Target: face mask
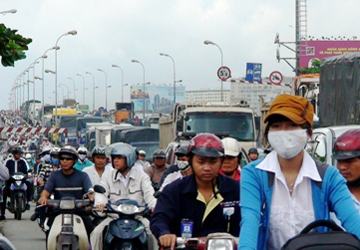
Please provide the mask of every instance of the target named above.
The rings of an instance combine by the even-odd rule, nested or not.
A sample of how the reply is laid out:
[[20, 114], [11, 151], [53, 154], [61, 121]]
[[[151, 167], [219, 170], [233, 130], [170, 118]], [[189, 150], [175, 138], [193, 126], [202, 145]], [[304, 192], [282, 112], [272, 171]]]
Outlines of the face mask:
[[86, 157], [86, 155], [84, 154], [79, 154], [79, 159], [82, 161], [84, 161]]
[[277, 153], [281, 157], [285, 159], [292, 159], [301, 152], [304, 148], [307, 142], [307, 137], [308, 139], [307, 133], [305, 129], [297, 129], [299, 130], [281, 131], [270, 131], [268, 134], [268, 140], [272, 147]]
[[189, 165], [188, 161], [177, 161], [177, 163], [179, 170], [183, 170], [187, 168]]

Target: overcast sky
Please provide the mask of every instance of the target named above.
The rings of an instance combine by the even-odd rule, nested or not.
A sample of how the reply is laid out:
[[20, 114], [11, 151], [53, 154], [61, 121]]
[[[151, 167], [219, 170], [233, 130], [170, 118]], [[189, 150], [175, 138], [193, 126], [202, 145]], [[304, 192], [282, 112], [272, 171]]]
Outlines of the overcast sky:
[[[71, 30], [77, 30], [77, 36], [65, 36], [59, 41], [58, 64], [59, 84], [66, 84], [73, 94], [73, 84], [67, 77], [75, 78], [78, 100], [82, 101], [82, 79], [75, 74], [79, 73], [85, 75], [88, 88], [86, 101], [91, 104], [92, 79], [84, 72], [89, 71], [95, 75], [97, 90], [97, 106], [104, 105], [104, 75], [95, 69], [100, 68], [107, 72], [109, 84], [113, 86], [109, 92], [109, 107], [121, 99], [120, 70], [111, 67], [112, 63], [120, 65], [124, 71], [124, 83], [135, 84], [142, 81], [142, 71], [140, 65], [131, 63], [131, 59], [137, 59], [146, 66], [146, 80], [154, 84], [170, 83], [172, 79], [172, 65], [169, 58], [159, 56], [159, 52], [167, 53], [173, 56], [176, 62], [177, 79], [182, 79], [187, 89], [214, 89], [220, 86], [215, 73], [220, 63], [219, 51], [213, 46], [205, 46], [202, 41], [210, 40], [220, 45], [224, 54], [224, 64], [231, 68], [233, 77], [242, 77], [245, 73], [246, 62], [257, 62], [263, 64], [263, 75], [266, 76], [274, 70], [279, 70], [285, 75], [292, 75], [291, 69], [284, 62], [278, 63], [275, 58], [276, 48], [274, 41], [275, 34], [279, 31], [281, 40], [294, 40], [295, 30], [295, 0], [105, 0], [0, 0], [0, 11], [16, 8], [18, 13], [0, 16], [0, 21], [11, 28], [19, 30], [20, 35], [34, 39], [26, 53], [28, 58], [15, 63], [15, 67], [0, 67], [0, 108], [7, 108], [10, 90], [17, 76], [47, 49], [55, 45], [56, 39], [62, 34]], [[319, 36], [360, 36], [358, 29], [358, 11], [360, 7], [360, 0], [308, 0], [308, 35]], [[54, 75], [46, 75], [45, 80], [46, 103], [54, 99]], [[54, 53], [50, 52], [45, 62], [45, 68], [54, 70]], [[41, 85], [39, 80], [36, 84], [36, 98], [41, 99]], [[41, 67], [39, 63], [36, 67], [36, 75], [40, 76]], [[283, 48], [280, 55], [291, 55]], [[129, 88], [125, 87], [125, 95], [128, 99]], [[62, 96], [62, 87], [58, 93]]]

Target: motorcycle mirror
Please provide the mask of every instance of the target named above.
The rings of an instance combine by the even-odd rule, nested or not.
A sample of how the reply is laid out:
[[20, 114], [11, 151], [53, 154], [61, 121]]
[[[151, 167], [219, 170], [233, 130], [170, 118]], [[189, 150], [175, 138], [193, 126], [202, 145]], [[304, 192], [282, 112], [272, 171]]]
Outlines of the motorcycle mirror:
[[95, 185], [93, 188], [96, 193], [102, 193], [102, 194], [106, 192], [106, 190], [103, 186], [99, 185]]

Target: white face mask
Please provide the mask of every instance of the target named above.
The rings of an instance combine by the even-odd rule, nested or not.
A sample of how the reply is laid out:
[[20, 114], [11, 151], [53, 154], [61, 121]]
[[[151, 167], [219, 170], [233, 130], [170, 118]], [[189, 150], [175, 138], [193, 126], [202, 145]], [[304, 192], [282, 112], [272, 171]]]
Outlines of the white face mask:
[[188, 161], [177, 161], [177, 163], [179, 170], [183, 170], [187, 168], [189, 165]]
[[86, 157], [86, 155], [84, 154], [79, 154], [79, 159], [82, 161], [84, 161]]
[[43, 162], [47, 162], [46, 163], [50, 161], [50, 156], [51, 155], [48, 154], [44, 155], [42, 158], [41, 156], [41, 161]]
[[296, 129], [298, 130], [282, 131], [270, 131], [268, 134], [268, 140], [272, 147], [277, 153], [281, 157], [285, 159], [292, 159], [301, 152], [304, 148], [307, 142], [308, 135], [305, 129]]

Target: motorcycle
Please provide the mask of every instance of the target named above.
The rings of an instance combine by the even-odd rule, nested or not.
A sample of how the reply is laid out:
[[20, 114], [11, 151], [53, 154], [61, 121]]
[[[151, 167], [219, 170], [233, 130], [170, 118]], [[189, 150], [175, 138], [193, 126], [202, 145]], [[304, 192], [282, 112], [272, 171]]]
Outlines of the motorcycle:
[[20, 220], [21, 220], [22, 214], [26, 209], [27, 200], [26, 196], [27, 184], [26, 186], [27, 175], [24, 174], [20, 172], [18, 172], [13, 174], [10, 178], [10, 201], [7, 202], [7, 207], [10, 212], [14, 214], [15, 219]]
[[[235, 250], [237, 249], [237, 245], [238, 239], [227, 233], [212, 233], [214, 234], [209, 234], [207, 237], [191, 238], [186, 239], [181, 237], [177, 237], [176, 245], [175, 249], [190, 250], [216, 250], [220, 249], [227, 250]], [[166, 250], [171, 248], [165, 248], [161, 247], [160, 250]]]
[[[148, 249], [148, 236], [145, 230], [145, 227], [141, 221], [136, 218], [137, 215], [145, 215], [148, 210], [145, 206], [140, 206], [136, 201], [128, 199], [120, 199], [113, 203], [109, 202], [108, 203], [104, 212], [108, 214], [116, 214], [120, 217], [111, 221], [104, 233], [103, 249], [120, 250], [124, 249], [131, 250], [137, 249], [138, 250], [144, 250]], [[94, 188], [95, 192], [101, 193], [105, 193], [105, 189], [101, 186], [95, 185]]]
[[51, 227], [48, 234], [47, 241], [47, 250], [69, 250], [73, 249], [78, 250], [86, 250], [90, 249], [89, 242], [85, 226], [83, 221], [81, 217], [74, 213], [80, 212], [84, 212], [90, 204], [90, 200], [86, 199], [82, 200], [76, 200], [72, 198], [64, 198], [60, 200], [49, 200], [46, 206], [55, 212], [60, 214], [55, 217], [55, 218]]

